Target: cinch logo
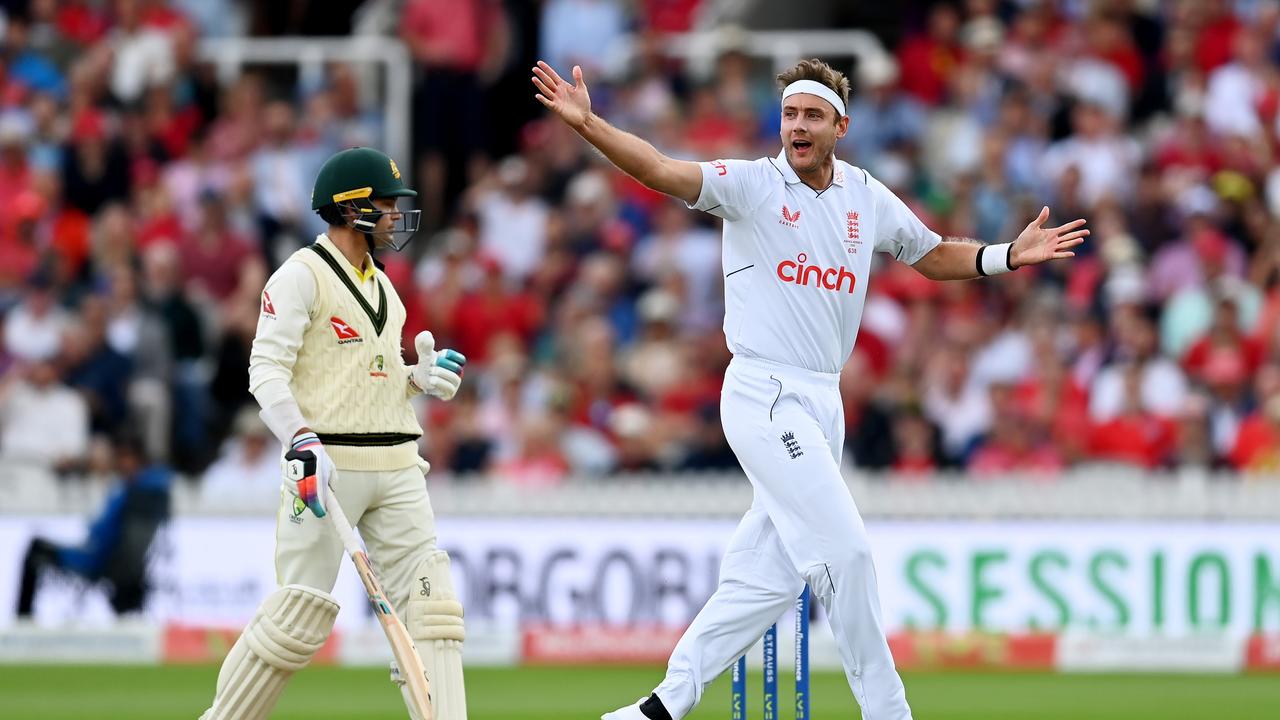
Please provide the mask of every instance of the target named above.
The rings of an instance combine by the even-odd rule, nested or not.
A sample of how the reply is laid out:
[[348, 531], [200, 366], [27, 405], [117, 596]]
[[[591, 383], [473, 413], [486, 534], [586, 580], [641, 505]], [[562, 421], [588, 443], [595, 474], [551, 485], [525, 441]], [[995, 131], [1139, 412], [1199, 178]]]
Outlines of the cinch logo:
[[843, 289], [846, 280], [848, 280], [848, 293], [852, 294], [856, 287], [856, 276], [845, 267], [826, 268], [816, 265], [806, 265], [807, 257], [806, 253], [800, 253], [795, 261], [785, 260], [778, 264], [776, 270], [778, 278], [787, 283], [805, 286], [812, 285], [828, 290], [839, 291]]
[[788, 207], [785, 204], [782, 208], [782, 217], [778, 223], [789, 227], [798, 228], [798, 222], [800, 217], [801, 211], [797, 210], [793, 213], [790, 212]]
[[361, 343], [362, 339], [356, 330], [343, 320], [335, 316], [331, 316], [330, 320], [332, 329], [333, 329], [338, 339], [338, 344]]

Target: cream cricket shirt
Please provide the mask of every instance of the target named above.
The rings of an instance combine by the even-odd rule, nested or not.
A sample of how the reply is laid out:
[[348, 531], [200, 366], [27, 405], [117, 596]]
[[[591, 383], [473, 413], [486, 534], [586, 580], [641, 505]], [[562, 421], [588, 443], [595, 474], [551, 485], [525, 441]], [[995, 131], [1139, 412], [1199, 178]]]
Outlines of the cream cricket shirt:
[[401, 355], [401, 335], [405, 319], [405, 309], [388, 278], [366, 258], [366, 271], [357, 271], [326, 236], [321, 234], [313, 245], [298, 250], [269, 278], [261, 298], [261, 311], [250, 359], [250, 390], [264, 409], [292, 397], [310, 427], [316, 431], [338, 469], [388, 471], [419, 464], [416, 439], [423, 433], [408, 399], [416, 393]]
[[728, 346], [735, 356], [760, 358], [823, 373], [839, 373], [853, 349], [863, 310], [872, 252], [885, 251], [912, 265], [941, 242], [889, 189], [861, 169], [836, 159], [832, 185], [820, 192], [804, 184], [789, 165], [783, 152], [776, 157], [753, 160], [720, 160], [701, 163], [703, 181], [700, 196], [692, 207], [724, 218], [723, 257], [726, 309], [723, 327]]

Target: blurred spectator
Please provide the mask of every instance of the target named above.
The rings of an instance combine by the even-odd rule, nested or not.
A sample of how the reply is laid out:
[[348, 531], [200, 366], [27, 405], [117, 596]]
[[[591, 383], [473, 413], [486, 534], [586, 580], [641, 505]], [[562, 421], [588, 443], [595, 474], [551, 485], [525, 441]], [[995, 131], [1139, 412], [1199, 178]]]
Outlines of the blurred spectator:
[[169, 517], [171, 472], [163, 466], [150, 464], [140, 442], [135, 439], [127, 438], [116, 441], [112, 448], [116, 479], [100, 514], [90, 523], [85, 541], [79, 545], [61, 545], [40, 537], [32, 539], [24, 559], [16, 613], [19, 618], [31, 617], [34, 601], [44, 570], [56, 570], [92, 582], [105, 581], [110, 603], [117, 614], [141, 611], [150, 588], [146, 570], [148, 552], [159, 526]]
[[963, 58], [958, 36], [961, 19], [955, 3], [949, 2], [934, 3], [929, 12], [924, 32], [910, 36], [898, 47], [898, 60], [902, 70], [903, 89], [927, 105], [937, 105], [943, 100], [949, 77]]
[[205, 350], [202, 324], [196, 309], [186, 296], [180, 281], [180, 259], [176, 248], [168, 244], [156, 244], [143, 254], [145, 312], [152, 315], [163, 327], [166, 338], [165, 344], [173, 361], [171, 383], [174, 407], [172, 432], [173, 444], [171, 457], [176, 469], [188, 471], [202, 467], [210, 460], [206, 434], [209, 409], [206, 393], [208, 380], [204, 357]]
[[1210, 214], [1216, 205], [1216, 198], [1207, 187], [1199, 186], [1181, 196], [1181, 205], [1187, 220], [1181, 238], [1163, 244], [1152, 259], [1147, 277], [1148, 286], [1152, 299], [1165, 303], [1182, 290], [1193, 290], [1204, 286], [1206, 282], [1221, 272], [1228, 272], [1233, 278], [1244, 275], [1246, 256], [1242, 249], [1227, 237], [1213, 224]]
[[[460, 194], [469, 173], [468, 165], [483, 148], [487, 122], [483, 85], [494, 75], [505, 58], [509, 32], [500, 3], [495, 0], [409, 0], [403, 4], [400, 33], [414, 59], [421, 67], [420, 81], [415, 89], [415, 142], [420, 144], [416, 154], [422, 161], [417, 173], [423, 187], [420, 195], [424, 219], [428, 227], [437, 227], [449, 220], [451, 200]], [[450, 110], [442, 113], [439, 104], [447, 97]]]
[[688, 330], [701, 331], [719, 327], [723, 317], [720, 239], [715, 233], [694, 224], [693, 214], [677, 202], [668, 202], [654, 210], [653, 233], [641, 241], [632, 258], [632, 270], [641, 281], [659, 285], [667, 275], [678, 275], [683, 294], [675, 299], [680, 307], [675, 321], [678, 326]]
[[906, 411], [898, 414], [893, 420], [893, 444], [896, 457], [891, 468], [895, 474], [908, 478], [913, 476], [931, 473], [940, 469], [938, 454], [938, 441], [936, 429], [919, 411]]
[[7, 16], [4, 39], [5, 48], [9, 64], [7, 72], [13, 80], [34, 92], [48, 93], [60, 98], [66, 94], [66, 80], [56, 63], [45, 54], [30, 46], [30, 26], [27, 18], [20, 14], [15, 13]]
[[77, 466], [89, 450], [90, 413], [85, 398], [59, 380], [59, 368], [51, 358], [31, 360], [8, 371], [0, 381], [0, 451], [7, 462], [30, 463], [54, 470], [70, 470]]
[[127, 390], [132, 368], [131, 360], [107, 343], [107, 306], [105, 298], [98, 296], [88, 296], [81, 302], [80, 319], [68, 326], [63, 338], [62, 361], [65, 367], [65, 377], [69, 386], [81, 392], [88, 406], [93, 432], [109, 436], [116, 428], [124, 426], [128, 420]]
[[879, 174], [877, 162], [882, 153], [905, 144], [914, 145], [923, 137], [928, 117], [920, 101], [901, 90], [899, 85], [900, 73], [897, 63], [890, 57], [868, 56], [859, 61], [855, 96], [849, 107], [850, 124], [847, 142], [852, 145], [853, 161]]
[[1150, 402], [1146, 388], [1142, 365], [1131, 361], [1112, 369], [1116, 374], [1116, 381], [1120, 384], [1121, 402], [1115, 414], [1106, 419], [1095, 421], [1090, 430], [1089, 455], [1096, 461], [1123, 464], [1145, 469], [1157, 469], [1167, 460], [1173, 447], [1174, 425], [1168, 418], [1172, 413], [1161, 416], [1148, 409]]
[[279, 483], [281, 453], [278, 441], [274, 438], [253, 407], [245, 406], [237, 413], [231, 427], [231, 435], [223, 444], [218, 456], [205, 472], [202, 480], [201, 494], [204, 499], [211, 502], [231, 500], [242, 497], [269, 497], [276, 489]]
[[222, 334], [214, 351], [212, 377], [208, 388], [214, 404], [210, 418], [216, 438], [221, 437], [232, 428], [233, 419], [245, 405], [256, 407], [256, 403], [249, 391], [248, 367], [252, 343], [258, 321], [262, 311], [261, 298], [256, 292], [251, 294], [240, 292], [221, 306], [224, 314]]
[[182, 238], [180, 249], [182, 269], [187, 288], [194, 296], [220, 302], [225, 300], [242, 285], [245, 275], [261, 281], [264, 271], [260, 257], [254, 250], [249, 239], [235, 231], [227, 222], [228, 211], [222, 198], [214, 192], [206, 192], [202, 198], [197, 226]]
[[1021, 404], [1012, 384], [997, 381], [988, 389], [994, 419], [990, 431], [969, 457], [967, 469], [979, 479], [995, 474], [1016, 473], [1044, 475], [1056, 473], [1064, 467], [1066, 462], [1059, 449], [1053, 444], [1049, 426], [1037, 420], [1030, 408]]
[[957, 347], [941, 348], [933, 358], [924, 391], [924, 405], [926, 416], [940, 428], [943, 451], [950, 462], [962, 463], [968, 457], [978, 439], [988, 431], [992, 423], [992, 409], [986, 387], [973, 381], [967, 352]]
[[66, 200], [71, 206], [93, 215], [106, 203], [127, 199], [131, 190], [131, 180], [127, 155], [122, 144], [109, 133], [108, 119], [103, 111], [95, 108], [85, 108], [71, 118], [70, 143], [63, 153], [62, 182]]
[[[273, 101], [264, 108], [262, 119], [262, 143], [251, 158], [255, 197], [257, 202], [259, 231], [263, 252], [269, 266], [274, 269], [294, 248], [311, 240], [303, 237], [312, 216], [308, 202], [315, 169], [308, 162], [295, 136], [295, 119], [292, 105], [283, 101]], [[277, 251], [277, 246], [288, 248], [288, 252]]]
[[1159, 355], [1155, 329], [1149, 317], [1137, 311], [1130, 311], [1116, 317], [1115, 323], [1117, 334], [1117, 359], [1102, 369], [1092, 385], [1090, 400], [1090, 415], [1096, 422], [1106, 422], [1124, 412], [1140, 415], [1147, 413], [1166, 418], [1174, 416], [1182, 407], [1186, 396], [1186, 380], [1178, 366], [1173, 360]]
[[529, 277], [541, 262], [545, 248], [549, 211], [544, 201], [536, 195], [537, 183], [529, 164], [522, 158], [514, 156], [503, 160], [497, 167], [494, 187], [478, 193], [474, 200], [479, 223], [481, 253], [500, 261], [504, 273], [509, 280], [519, 283]]
[[702, 406], [695, 416], [695, 429], [690, 435], [686, 448], [686, 453], [679, 467], [682, 470], [703, 471], [733, 471], [739, 467], [737, 459], [724, 436], [717, 404], [708, 403]]
[[594, 75], [619, 69], [623, 54], [624, 33], [628, 19], [623, 4], [612, 0], [547, 0], [543, 6], [541, 22], [540, 56], [565, 77], [571, 77], [570, 73], [573, 65], [582, 65], [584, 73]]
[[557, 445], [561, 426], [555, 417], [544, 415], [529, 415], [521, 421], [518, 427], [518, 450], [514, 457], [496, 466], [494, 473], [515, 485], [534, 488], [556, 485], [562, 482], [571, 468]]
[[1128, 198], [1133, 190], [1128, 180], [1135, 175], [1139, 165], [1141, 149], [1135, 140], [1119, 132], [1121, 120], [1115, 108], [1108, 108], [1092, 98], [1082, 97], [1072, 112], [1072, 135], [1048, 147], [1042, 161], [1042, 171], [1049, 182], [1058, 184], [1070, 168], [1079, 173], [1080, 200], [1091, 207], [1105, 197]]
[[[135, 427], [151, 453], [197, 473], [230, 433], [247, 402], [245, 365], [267, 271], [318, 230], [307, 199], [317, 160], [343, 145], [388, 143], [383, 84], [372, 67], [324, 58], [299, 72], [250, 66], [231, 78], [195, 59], [201, 37], [277, 33], [399, 33], [415, 61], [414, 156], [396, 160], [413, 174], [430, 231], [402, 254], [379, 256], [406, 302], [406, 338], [425, 328], [472, 358], [464, 393], [454, 405], [426, 404], [424, 447], [437, 483], [473, 471], [540, 485], [627, 470], [734, 468], [716, 418], [725, 361], [719, 223], [611, 171], [562, 123], [522, 122], [542, 109], [512, 89], [539, 51], [565, 76], [580, 62], [600, 114], [681, 159], [773, 156], [777, 151], [778, 95], [767, 59], [732, 25], [696, 37], [697, 59], [675, 54], [668, 34], [734, 14], [732, 4], [687, 1], [555, 0], [529, 6], [497, 0], [424, 0], [336, 7], [139, 0], [71, 4], [41, 1], [9, 16], [0, 117], [0, 187], [10, 210], [0, 222], [0, 367], [10, 398], [65, 399], [99, 437]], [[1264, 469], [1274, 466], [1275, 427], [1266, 411], [1280, 381], [1280, 163], [1273, 147], [1280, 110], [1280, 59], [1273, 36], [1280, 10], [1276, 2], [943, 2], [929, 2], [920, 27], [880, 33], [885, 51], [858, 50], [849, 138], [836, 147], [842, 157], [867, 168], [939, 233], [1003, 242], [1047, 203], [1055, 224], [1083, 216], [1094, 232], [1065, 271], [1018, 272], [994, 283], [933, 283], [888, 258], [876, 257], [857, 346], [842, 377], [849, 462], [861, 469], [909, 473], [970, 466], [981, 473], [1115, 461], [1142, 467]], [[41, 446], [55, 438], [45, 431], [23, 439]], [[5, 457], [14, 425], [0, 427]], [[498, 113], [492, 102], [525, 98]]]
[[1280, 392], [1267, 398], [1258, 411], [1247, 417], [1241, 425], [1239, 433], [1230, 454], [1231, 463], [1237, 469], [1256, 474], [1273, 474], [1280, 470]]
[[504, 277], [502, 267], [496, 259], [486, 257], [482, 261], [483, 274], [478, 288], [463, 295], [456, 306], [449, 324], [456, 347], [470, 359], [475, 357], [481, 364], [489, 358], [491, 344], [495, 338], [510, 333], [523, 344], [529, 343], [541, 321], [541, 311], [534, 299], [526, 294], [512, 291]]
[[15, 358], [34, 361], [51, 359], [58, 354], [69, 317], [65, 310], [59, 306], [51, 278], [46, 271], [38, 271], [29, 278], [24, 299], [7, 314], [4, 329], [5, 351]]
[[624, 379], [644, 397], [654, 400], [661, 400], [694, 368], [681, 350], [689, 344], [676, 337], [675, 329], [680, 308], [677, 299], [663, 290], [655, 289], [645, 294], [637, 304], [642, 328], [638, 337], [621, 358]]
[[1176, 422], [1175, 434], [1170, 461], [1173, 466], [1181, 470], [1209, 471], [1220, 467], [1220, 455], [1214, 448], [1209, 416], [1210, 404], [1209, 399], [1198, 393], [1188, 395], [1186, 404], [1177, 417]]
[[1223, 298], [1229, 298], [1239, 313], [1239, 325], [1251, 332], [1257, 325], [1263, 300], [1261, 292], [1242, 278], [1232, 274], [1229, 267], [1230, 245], [1219, 233], [1200, 236], [1201, 245], [1198, 251], [1205, 277], [1205, 282], [1186, 287], [1174, 294], [1165, 305], [1160, 320], [1160, 346], [1169, 356], [1178, 357], [1211, 327], [1218, 301]]
[[1269, 67], [1266, 52], [1267, 39], [1254, 29], [1246, 29], [1235, 33], [1233, 52], [1234, 60], [1213, 70], [1209, 76], [1205, 104], [1205, 120], [1210, 129], [1218, 134], [1243, 136], [1251, 139], [1259, 136], [1263, 130], [1259, 109], [1265, 102], [1275, 103], [1275, 98], [1265, 98], [1268, 92], [1275, 93], [1274, 87], [1269, 88], [1267, 75], [1274, 72], [1274, 67]]
[[113, 68], [111, 80], [111, 89], [116, 99], [126, 104], [137, 101], [148, 86], [167, 83], [175, 73], [174, 39], [170, 33], [177, 24], [184, 22], [180, 15], [165, 6], [144, 7], [144, 0], [114, 0], [113, 7], [116, 25], [110, 41], [113, 55]]
[[[1242, 381], [1254, 376], [1263, 362], [1265, 349], [1257, 339], [1249, 336], [1242, 330], [1236, 304], [1231, 298], [1227, 297], [1219, 300], [1214, 312], [1212, 324], [1206, 334], [1190, 346], [1182, 359], [1183, 366], [1190, 377], [1208, 383], [1208, 374], [1228, 372], [1239, 377]], [[1229, 363], [1231, 370], [1225, 368]]]

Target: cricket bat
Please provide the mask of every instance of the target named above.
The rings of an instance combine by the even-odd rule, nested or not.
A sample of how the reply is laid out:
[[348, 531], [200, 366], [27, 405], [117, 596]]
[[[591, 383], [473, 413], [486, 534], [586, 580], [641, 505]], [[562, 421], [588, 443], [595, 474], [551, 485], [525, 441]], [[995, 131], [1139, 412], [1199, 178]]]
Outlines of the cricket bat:
[[373, 571], [370, 560], [362, 544], [356, 537], [334, 493], [329, 490], [326, 506], [332, 525], [340, 538], [347, 553], [354, 564], [378, 619], [389, 642], [403, 679], [407, 682], [410, 697], [418, 716], [425, 720], [433, 720], [430, 698], [430, 689], [424, 667], [409, 634], [382, 590], [380, 583]]

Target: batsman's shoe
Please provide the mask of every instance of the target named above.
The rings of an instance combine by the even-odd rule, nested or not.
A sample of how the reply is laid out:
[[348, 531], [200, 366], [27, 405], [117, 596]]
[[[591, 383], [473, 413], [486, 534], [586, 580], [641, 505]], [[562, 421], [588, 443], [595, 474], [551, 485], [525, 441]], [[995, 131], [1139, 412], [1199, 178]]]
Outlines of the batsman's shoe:
[[655, 693], [641, 699], [634, 704], [606, 714], [602, 716], [602, 720], [673, 720]]
[[601, 716], [601, 720], [649, 720], [640, 709], [640, 706], [649, 698], [643, 697], [633, 704], [605, 714]]

